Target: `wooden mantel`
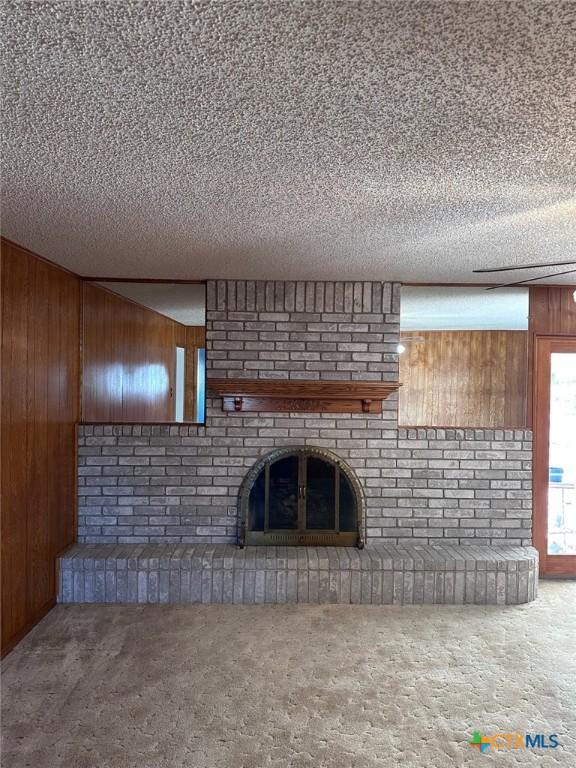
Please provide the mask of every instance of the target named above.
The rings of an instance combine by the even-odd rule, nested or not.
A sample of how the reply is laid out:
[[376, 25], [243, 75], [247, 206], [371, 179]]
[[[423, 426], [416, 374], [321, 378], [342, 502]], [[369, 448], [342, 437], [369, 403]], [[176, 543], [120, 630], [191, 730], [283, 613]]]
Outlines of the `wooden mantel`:
[[213, 394], [222, 397], [222, 406], [224, 411], [313, 412], [348, 413], [379, 413], [382, 409], [382, 401], [399, 388], [399, 382], [302, 380], [252, 379], [209, 379], [207, 383], [208, 390]]

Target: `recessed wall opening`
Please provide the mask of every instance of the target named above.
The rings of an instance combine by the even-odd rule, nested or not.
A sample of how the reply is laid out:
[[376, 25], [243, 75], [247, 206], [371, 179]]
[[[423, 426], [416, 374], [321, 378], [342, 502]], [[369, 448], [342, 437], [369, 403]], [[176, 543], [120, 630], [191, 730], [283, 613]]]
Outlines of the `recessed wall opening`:
[[315, 448], [287, 448], [274, 451], [258, 462], [250, 471], [244, 481], [240, 493], [241, 544], [315, 545], [338, 546], [363, 546], [362, 523], [363, 506], [361, 489], [352, 471], [341, 459], [327, 450]]
[[97, 280], [83, 280], [82, 349], [82, 422], [142, 423], [203, 423], [205, 416], [205, 364], [206, 288], [204, 283]]
[[500, 428], [524, 429], [528, 422], [527, 392], [528, 388], [528, 288], [512, 287], [491, 291], [482, 286], [403, 286], [400, 317], [399, 362], [399, 378], [402, 384], [399, 395], [399, 425], [404, 426]]

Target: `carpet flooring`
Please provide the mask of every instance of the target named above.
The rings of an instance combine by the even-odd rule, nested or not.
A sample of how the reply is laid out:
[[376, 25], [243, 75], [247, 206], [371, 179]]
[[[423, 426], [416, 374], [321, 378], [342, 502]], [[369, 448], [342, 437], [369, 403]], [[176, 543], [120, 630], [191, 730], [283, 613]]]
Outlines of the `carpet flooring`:
[[[57, 606], [2, 663], [3, 768], [254, 768], [448, 768], [464, 766], [576, 766], [576, 581], [543, 581], [536, 603], [510, 607], [287, 605], [231, 606]], [[558, 734], [558, 748], [495, 750], [493, 745], [483, 753], [468, 744], [476, 730], [483, 736], [504, 733]]]

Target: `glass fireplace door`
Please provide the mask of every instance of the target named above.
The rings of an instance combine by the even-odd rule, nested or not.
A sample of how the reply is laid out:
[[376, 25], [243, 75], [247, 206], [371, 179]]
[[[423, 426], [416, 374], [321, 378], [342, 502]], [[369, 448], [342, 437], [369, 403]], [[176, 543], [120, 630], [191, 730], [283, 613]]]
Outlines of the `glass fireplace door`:
[[308, 530], [337, 530], [337, 511], [336, 507], [337, 499], [335, 484], [336, 467], [318, 458], [310, 457], [305, 460], [305, 474], [304, 479], [305, 495], [305, 525]]
[[281, 544], [352, 545], [358, 544], [358, 497], [340, 464], [314, 454], [314, 449], [300, 449], [281, 457], [266, 461], [254, 480], [248, 497], [244, 538], [246, 543], [261, 544]]
[[287, 456], [267, 466], [268, 481], [265, 486], [265, 492], [267, 496], [265, 503], [266, 516], [265, 521], [265, 530], [288, 530], [295, 531], [300, 528], [301, 506], [300, 478], [301, 472], [299, 456]]

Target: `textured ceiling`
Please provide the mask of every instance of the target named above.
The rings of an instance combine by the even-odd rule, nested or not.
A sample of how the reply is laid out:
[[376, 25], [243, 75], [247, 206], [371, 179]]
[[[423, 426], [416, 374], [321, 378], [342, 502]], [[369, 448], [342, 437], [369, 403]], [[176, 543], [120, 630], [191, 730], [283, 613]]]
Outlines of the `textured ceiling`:
[[83, 274], [131, 277], [198, 278], [208, 277], [392, 279], [426, 281], [471, 281], [473, 267], [575, 258], [576, 226], [575, 176], [576, 10], [575, 2], [410, 2], [350, 2], [323, 0], [171, 2], [26, 2], [4, 1], [4, 113], [3, 232], [8, 237]]
[[403, 286], [402, 293], [400, 326], [402, 331], [421, 330], [528, 330], [529, 293], [526, 288], [510, 288], [491, 291], [479, 287], [441, 286]]
[[152, 309], [186, 326], [205, 326], [206, 297], [206, 289], [204, 284], [169, 283], [162, 283], [100, 282], [99, 284], [114, 292]]

